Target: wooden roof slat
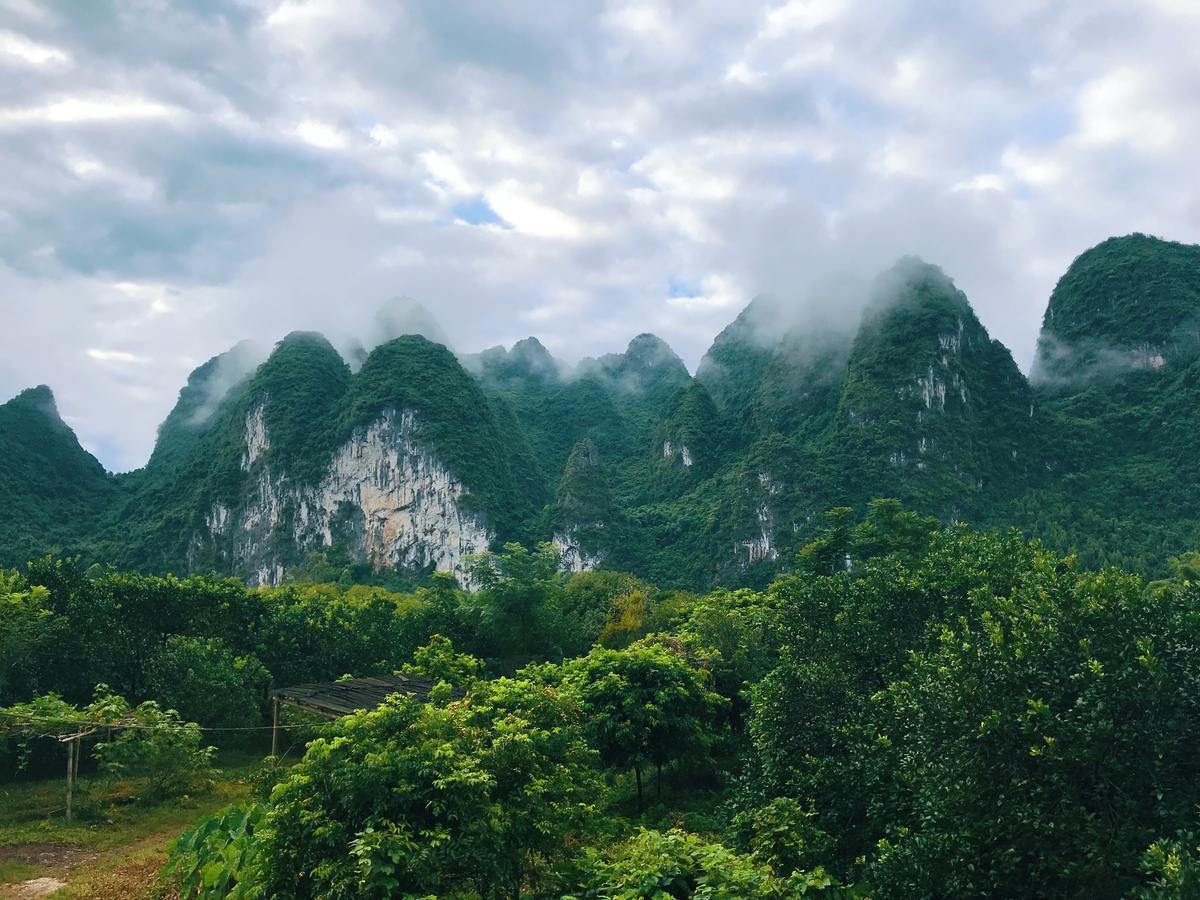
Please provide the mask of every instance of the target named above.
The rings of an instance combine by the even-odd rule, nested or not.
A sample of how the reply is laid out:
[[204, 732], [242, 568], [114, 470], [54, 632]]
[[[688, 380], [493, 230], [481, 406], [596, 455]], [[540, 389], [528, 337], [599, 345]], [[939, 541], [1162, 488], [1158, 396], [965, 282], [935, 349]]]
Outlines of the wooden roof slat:
[[393, 675], [389, 676], [373, 676], [326, 683], [309, 683], [278, 689], [273, 692], [273, 697], [281, 702], [331, 717], [347, 715], [361, 709], [375, 709], [385, 701], [388, 696], [397, 693], [426, 700], [435, 685], [432, 680], [413, 676]]

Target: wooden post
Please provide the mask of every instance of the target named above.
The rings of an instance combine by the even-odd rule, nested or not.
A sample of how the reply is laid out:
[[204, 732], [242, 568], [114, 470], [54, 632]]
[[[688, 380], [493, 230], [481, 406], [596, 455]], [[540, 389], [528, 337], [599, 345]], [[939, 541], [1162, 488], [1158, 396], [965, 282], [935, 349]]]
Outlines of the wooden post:
[[278, 731], [280, 712], [280, 702], [278, 697], [273, 697], [273, 704], [272, 744], [271, 751], [271, 756], [276, 759], [278, 755]]
[[73, 780], [78, 782], [78, 772], [82, 750], [82, 735], [76, 738], [76, 746], [73, 765]]
[[66, 820], [69, 824], [72, 819], [72, 799], [74, 776], [74, 767], [73, 763], [74, 753], [74, 740], [66, 741], [67, 751], [67, 780], [66, 803]]

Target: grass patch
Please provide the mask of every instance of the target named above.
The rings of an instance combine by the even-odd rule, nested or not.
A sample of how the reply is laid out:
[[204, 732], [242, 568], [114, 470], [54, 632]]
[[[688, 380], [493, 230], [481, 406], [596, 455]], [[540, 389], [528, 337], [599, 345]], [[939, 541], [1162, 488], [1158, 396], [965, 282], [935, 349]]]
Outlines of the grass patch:
[[24, 844], [59, 843], [96, 850], [106, 850], [126, 845], [146, 836], [172, 828], [182, 830], [198, 817], [239, 799], [247, 794], [249, 776], [261, 761], [256, 758], [251, 760], [243, 755], [222, 759], [211, 788], [203, 793], [151, 803], [138, 799], [139, 783], [130, 781], [113, 781], [95, 776], [82, 776], [78, 784], [76, 819], [68, 825], [64, 818], [64, 785], [62, 780], [11, 783], [0, 787], [0, 847]]
[[15, 884], [41, 876], [54, 876], [67, 884], [53, 895], [58, 898], [127, 898], [172, 895], [171, 886], [160, 883], [159, 874], [166, 861], [169, 844], [197, 820], [247, 796], [250, 776], [262, 762], [258, 755], [229, 752], [220, 756], [211, 788], [195, 795], [152, 802], [137, 798], [140, 785], [135, 781], [114, 781], [91, 775], [81, 777], [78, 787], [79, 816], [69, 825], [64, 818], [64, 785], [61, 779], [0, 784], [0, 884]]
[[135, 844], [105, 856], [95, 864], [72, 872], [66, 886], [54, 894], [54, 898], [74, 898], [78, 900], [102, 900], [143, 897], [149, 898], [178, 897], [178, 891], [160, 875], [167, 861], [169, 844], [178, 836], [175, 829], [165, 833], [148, 837]]
[[0, 861], [0, 884], [12, 884], [33, 878], [41, 874], [42, 870], [38, 865], [20, 860]]

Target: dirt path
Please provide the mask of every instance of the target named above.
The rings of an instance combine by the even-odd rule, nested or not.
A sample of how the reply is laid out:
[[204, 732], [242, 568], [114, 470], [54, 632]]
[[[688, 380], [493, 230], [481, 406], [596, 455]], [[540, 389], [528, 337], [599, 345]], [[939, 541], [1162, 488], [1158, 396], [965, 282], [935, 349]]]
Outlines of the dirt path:
[[[43, 874], [18, 884], [0, 885], [0, 900], [32, 900], [36, 898], [58, 896], [91, 900], [125, 900], [148, 896], [157, 883], [159, 874], [167, 859], [167, 845], [180, 833], [173, 829], [147, 836], [131, 844], [105, 851], [93, 851], [62, 844], [28, 844], [0, 848], [0, 862], [19, 862], [38, 866]], [[165, 898], [178, 897], [176, 890], [154, 895]]]
[[72, 870], [93, 862], [100, 854], [82, 848], [56, 843], [45, 843], [0, 847], [0, 863], [16, 863], [34, 867], [46, 873], [16, 884], [0, 885], [0, 898], [7, 900], [30, 900], [51, 895], [65, 886], [67, 877]]

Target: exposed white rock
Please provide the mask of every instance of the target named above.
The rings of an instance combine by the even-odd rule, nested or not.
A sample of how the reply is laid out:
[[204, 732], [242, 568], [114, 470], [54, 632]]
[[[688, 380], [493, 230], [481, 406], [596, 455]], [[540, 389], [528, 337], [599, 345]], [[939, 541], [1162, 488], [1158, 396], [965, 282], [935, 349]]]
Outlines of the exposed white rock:
[[749, 565], [762, 561], [773, 561], [778, 559], [778, 552], [773, 543], [774, 523], [772, 511], [767, 504], [763, 502], [757, 510], [757, 516], [759, 527], [759, 534], [755, 537], [739, 543], [736, 548], [744, 552], [744, 564]]
[[262, 460], [269, 443], [260, 406], [247, 415], [243, 467], [254, 472], [253, 488], [240, 508], [232, 511], [216, 503], [206, 517], [207, 537], [241, 571], [250, 572], [256, 584], [280, 584], [286, 573], [274, 540], [283, 528], [300, 555], [330, 547], [336, 537], [355, 557], [369, 560], [378, 569], [394, 566], [437, 569], [462, 575], [465, 556], [487, 550], [493, 536], [482, 521], [462, 504], [468, 490], [417, 438], [421, 425], [412, 410], [386, 410], [370, 425], [359, 428], [335, 454], [323, 478], [313, 486], [295, 485], [285, 476], [276, 476]]
[[768, 472], [759, 471], [758, 476], [760, 485], [767, 490], [768, 494], [773, 495], [778, 493], [784, 489], [784, 481], [776, 479]]
[[946, 383], [936, 375], [932, 363], [926, 374], [917, 377], [917, 383], [926, 409], [931, 410], [944, 411], [946, 396]]
[[694, 460], [690, 450], [686, 445], [680, 444], [678, 448], [670, 441], [665, 441], [663, 445], [663, 457], [666, 459], [673, 459], [677, 452], [681, 462], [684, 467], [690, 467], [694, 464]]
[[225, 531], [229, 521], [230, 515], [229, 509], [219, 502], [215, 503], [205, 518], [206, 527], [211, 534], [220, 534]]
[[590, 553], [583, 549], [580, 543], [578, 534], [574, 529], [554, 534], [552, 540], [559, 553], [560, 560], [559, 564], [562, 571], [576, 572], [591, 571], [600, 567], [605, 559], [605, 553], [601, 552]]
[[255, 463], [270, 448], [266, 431], [264, 406], [258, 405], [248, 412], [245, 425], [245, 449], [242, 460], [242, 469], [248, 471]]

